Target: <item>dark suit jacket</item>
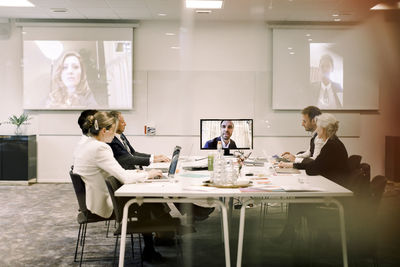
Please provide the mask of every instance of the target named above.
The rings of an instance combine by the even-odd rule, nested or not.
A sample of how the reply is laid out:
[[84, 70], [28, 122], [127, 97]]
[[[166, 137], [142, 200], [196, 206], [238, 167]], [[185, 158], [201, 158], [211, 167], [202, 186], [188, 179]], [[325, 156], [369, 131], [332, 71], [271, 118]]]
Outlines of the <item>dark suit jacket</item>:
[[[208, 141], [207, 141], [203, 148], [205, 148], [216, 149], [217, 147], [218, 141], [221, 141], [221, 137], [220, 136]], [[230, 143], [228, 148], [231, 149], [237, 149], [236, 143], [231, 139], [230, 138]]]
[[332, 136], [323, 147], [318, 157], [314, 160], [310, 159], [305, 162], [299, 163], [294, 163], [294, 168], [303, 167], [308, 175], [321, 175], [341, 185], [346, 187], [348, 182], [349, 169], [347, 161], [348, 157], [347, 151], [343, 143], [339, 139], [337, 136]]
[[[310, 97], [311, 100], [312, 98], [312, 104], [317, 106], [318, 104], [319, 97], [321, 86], [321, 82], [315, 82], [311, 84]], [[331, 82], [331, 86], [335, 99], [335, 103], [337, 108], [341, 108], [343, 106], [342, 105], [337, 95], [337, 93], [339, 93], [343, 92], [343, 89], [340, 84], [335, 82]]]
[[125, 138], [129, 147], [131, 151], [131, 153], [128, 152], [125, 148], [125, 147], [117, 137], [114, 137], [114, 138], [111, 143], [108, 144], [112, 149], [114, 156], [116, 159], [124, 169], [135, 169], [135, 165], [144, 166], [148, 166], [150, 163], [150, 159], [151, 155], [150, 154], [142, 153], [135, 151], [133, 147], [130, 144], [128, 140], [125, 136], [126, 135], [121, 134], [121, 138]]

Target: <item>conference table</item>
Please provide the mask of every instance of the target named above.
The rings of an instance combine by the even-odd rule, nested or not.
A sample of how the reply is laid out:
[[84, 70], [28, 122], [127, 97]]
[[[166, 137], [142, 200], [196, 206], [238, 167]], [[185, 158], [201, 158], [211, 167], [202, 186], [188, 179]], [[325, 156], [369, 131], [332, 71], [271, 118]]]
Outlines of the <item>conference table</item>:
[[247, 204], [256, 202], [279, 203], [323, 203], [336, 205], [338, 209], [343, 262], [344, 267], [348, 267], [346, 237], [343, 205], [335, 198], [352, 197], [352, 192], [337, 184], [321, 176], [308, 176], [303, 171], [297, 174], [278, 174], [261, 167], [254, 167], [250, 171], [253, 176], [245, 176], [246, 179], [252, 181], [248, 184], [242, 177], [243, 188], [220, 188], [212, 186], [207, 186], [202, 182], [209, 179], [209, 171], [186, 172], [182, 171], [173, 178], [168, 180], [133, 184], [125, 184], [115, 192], [115, 197], [129, 197], [133, 198], [124, 205], [120, 248], [119, 267], [124, 266], [124, 261], [128, 213], [129, 206], [134, 203], [197, 203], [202, 202], [211, 205], [217, 205], [221, 208], [224, 242], [225, 262], [227, 267], [231, 266], [228, 223], [228, 205], [219, 199], [224, 198], [238, 198], [247, 199], [243, 204], [240, 210], [237, 259], [236, 266], [240, 267], [242, 262], [243, 243], [246, 208]]

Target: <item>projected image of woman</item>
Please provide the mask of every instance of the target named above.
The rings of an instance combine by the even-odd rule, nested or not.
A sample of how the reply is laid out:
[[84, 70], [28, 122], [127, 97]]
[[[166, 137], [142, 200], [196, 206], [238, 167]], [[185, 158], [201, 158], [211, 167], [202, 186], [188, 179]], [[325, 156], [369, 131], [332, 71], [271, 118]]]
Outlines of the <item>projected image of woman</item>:
[[75, 52], [66, 52], [60, 59], [59, 63], [56, 67], [53, 77], [51, 89], [47, 103], [47, 107], [90, 107], [97, 106], [97, 103], [92, 92], [89, 87], [85, 70], [80, 55]]

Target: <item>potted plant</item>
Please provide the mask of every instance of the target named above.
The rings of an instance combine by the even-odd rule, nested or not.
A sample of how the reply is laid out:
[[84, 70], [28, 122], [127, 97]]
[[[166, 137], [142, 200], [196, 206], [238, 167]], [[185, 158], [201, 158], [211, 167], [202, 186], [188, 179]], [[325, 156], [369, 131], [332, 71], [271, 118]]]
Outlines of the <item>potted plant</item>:
[[9, 117], [9, 122], [7, 122], [16, 126], [15, 133], [16, 135], [20, 135], [21, 133], [21, 125], [26, 125], [31, 118], [30, 116], [24, 113], [18, 117], [15, 115], [11, 115], [13, 116]]

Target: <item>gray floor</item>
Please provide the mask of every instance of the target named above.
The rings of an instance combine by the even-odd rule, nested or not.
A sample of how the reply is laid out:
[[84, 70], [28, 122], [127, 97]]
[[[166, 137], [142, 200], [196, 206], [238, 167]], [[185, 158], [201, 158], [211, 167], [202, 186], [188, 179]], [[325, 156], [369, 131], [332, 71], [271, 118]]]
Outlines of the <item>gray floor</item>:
[[[78, 228], [76, 220], [77, 208], [77, 201], [71, 184], [35, 184], [30, 186], [0, 186], [0, 256], [0, 266], [78, 266], [73, 260]], [[292, 245], [288, 242], [280, 245], [272, 243], [270, 238], [276, 236], [281, 230], [286, 219], [285, 207], [277, 206], [270, 206], [264, 225], [260, 217], [260, 206], [247, 209], [246, 224], [246, 235], [244, 246], [243, 266], [302, 266], [306, 265], [321, 266], [340, 266], [341, 262], [337, 232], [329, 233], [333, 241], [328, 244], [314, 244], [312, 252], [306, 244], [296, 243]], [[221, 237], [220, 213], [216, 210], [208, 220], [196, 224], [197, 232], [183, 236], [182, 242], [183, 257], [177, 257], [175, 247], [156, 247], [167, 258], [167, 262], [156, 266], [224, 266], [224, 252]], [[387, 188], [378, 216], [379, 226], [378, 252], [379, 266], [397, 266], [400, 261], [400, 192], [397, 186], [391, 183]], [[111, 266], [115, 240], [113, 236], [106, 238], [106, 227], [104, 223], [95, 223], [88, 226], [87, 239], [83, 266]], [[231, 243], [231, 252], [232, 266], [235, 266], [236, 260], [237, 235], [239, 211], [234, 209], [231, 230], [232, 234]], [[135, 259], [133, 260], [128, 249], [126, 255], [126, 266], [139, 266], [138, 243], [135, 239]], [[374, 266], [368, 258], [357, 261], [357, 266]], [[129, 241], [126, 248], [130, 248]], [[354, 267], [356, 262], [351, 262]]]

